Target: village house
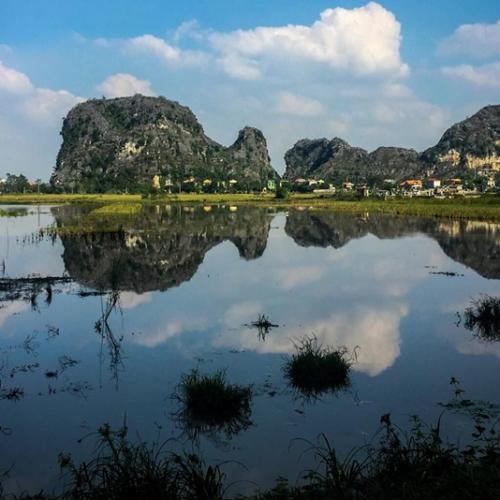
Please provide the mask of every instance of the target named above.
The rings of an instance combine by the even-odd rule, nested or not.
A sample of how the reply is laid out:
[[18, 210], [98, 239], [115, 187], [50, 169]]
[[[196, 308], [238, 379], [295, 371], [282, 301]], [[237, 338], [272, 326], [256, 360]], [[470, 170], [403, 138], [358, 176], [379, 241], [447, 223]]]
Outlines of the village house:
[[361, 184], [356, 186], [356, 190], [359, 196], [364, 197], [368, 197], [369, 195], [369, 189], [367, 184]]
[[404, 191], [413, 191], [411, 192], [417, 191], [422, 189], [423, 185], [422, 180], [418, 179], [409, 179], [402, 181], [400, 184], [400, 188]]
[[441, 180], [434, 177], [429, 177], [425, 179], [425, 187], [429, 189], [435, 189], [441, 187]]
[[342, 188], [345, 190], [350, 190], [354, 189], [354, 184], [351, 182], [347, 181], [342, 183]]

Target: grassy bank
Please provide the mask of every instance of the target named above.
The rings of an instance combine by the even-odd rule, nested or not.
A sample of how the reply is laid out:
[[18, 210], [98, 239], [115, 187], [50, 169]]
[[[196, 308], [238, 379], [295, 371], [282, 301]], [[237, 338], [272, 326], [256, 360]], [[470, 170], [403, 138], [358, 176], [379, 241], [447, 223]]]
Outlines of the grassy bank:
[[487, 195], [475, 198], [466, 198], [460, 197], [447, 199], [423, 198], [397, 198], [385, 200], [370, 198], [352, 201], [340, 200], [336, 198], [317, 194], [294, 194], [285, 200], [275, 198], [273, 194], [246, 194], [242, 193], [214, 194], [187, 194], [165, 195], [143, 198], [139, 195], [125, 194], [63, 194], [53, 195], [31, 194], [18, 194], [0, 195], [0, 204], [54, 204], [77, 203], [139, 203], [150, 204], [179, 202], [184, 203], [191, 203], [214, 204], [224, 203], [237, 205], [242, 204], [259, 204], [281, 208], [301, 207], [305, 208], [326, 209], [362, 214], [368, 212], [390, 213], [404, 215], [439, 216], [458, 218], [469, 218], [487, 220], [500, 220], [500, 195]]

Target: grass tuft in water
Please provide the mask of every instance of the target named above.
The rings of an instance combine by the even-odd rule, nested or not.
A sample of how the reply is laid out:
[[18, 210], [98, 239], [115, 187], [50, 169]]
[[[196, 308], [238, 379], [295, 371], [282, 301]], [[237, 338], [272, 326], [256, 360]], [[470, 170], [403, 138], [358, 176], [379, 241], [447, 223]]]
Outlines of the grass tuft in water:
[[183, 406], [177, 415], [188, 435], [195, 437], [200, 433], [211, 433], [221, 431], [228, 437], [237, 433], [251, 425], [250, 421], [252, 390], [250, 386], [242, 386], [231, 384], [227, 381], [226, 372], [222, 370], [210, 375], [200, 373], [196, 368], [189, 373], [183, 376], [174, 396]]
[[318, 341], [316, 337], [305, 337], [295, 344], [296, 352], [285, 362], [284, 372], [292, 387], [307, 397], [314, 398], [325, 392], [336, 392], [347, 387], [350, 383], [349, 374], [352, 363], [352, 357], [346, 347], [334, 348], [323, 347]]
[[4, 209], [0, 208], [0, 217], [20, 217], [27, 216], [28, 214], [28, 209], [19, 207], [17, 208], [10, 208]]
[[465, 318], [465, 327], [475, 333], [480, 339], [488, 341], [500, 341], [500, 297], [494, 297], [483, 294], [480, 299], [473, 301], [471, 306], [467, 308], [464, 314]]

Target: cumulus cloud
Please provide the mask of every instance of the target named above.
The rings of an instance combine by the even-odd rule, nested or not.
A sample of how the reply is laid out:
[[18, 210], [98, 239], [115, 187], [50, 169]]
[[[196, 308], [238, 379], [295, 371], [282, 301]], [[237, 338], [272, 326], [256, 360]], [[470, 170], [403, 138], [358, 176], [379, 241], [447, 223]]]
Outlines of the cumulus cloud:
[[[406, 76], [409, 71], [408, 65], [402, 61], [400, 53], [401, 37], [401, 25], [392, 13], [377, 3], [371, 2], [362, 7], [350, 9], [340, 8], [327, 9], [321, 12], [319, 19], [310, 25], [292, 25], [268, 27], [259, 26], [253, 29], [222, 32], [201, 29], [196, 21], [189, 21], [180, 25], [169, 41], [149, 33], [126, 40], [125, 47], [128, 52], [153, 55], [169, 65], [202, 66], [210, 62], [229, 76], [237, 79], [256, 80], [278, 66], [311, 63], [357, 75], [388, 74], [394, 77]], [[183, 50], [179, 44], [185, 36], [203, 45], [201, 50]]]
[[45, 123], [50, 122], [55, 122], [59, 123], [71, 108], [84, 100], [82, 97], [76, 96], [65, 90], [55, 90], [44, 88], [36, 88], [31, 94], [26, 97], [21, 105], [21, 109], [25, 115], [33, 121]]
[[325, 111], [321, 103], [316, 99], [300, 96], [288, 91], [283, 91], [278, 94], [276, 109], [278, 113], [298, 116], [309, 117], [319, 116], [325, 113]]
[[203, 66], [209, 57], [209, 55], [200, 51], [184, 50], [167, 42], [164, 39], [148, 34], [129, 39], [125, 44], [125, 49], [130, 52], [155, 56], [167, 64], [172, 64], [180, 66]]
[[34, 87], [29, 78], [25, 74], [7, 66], [5, 66], [0, 60], [0, 91], [16, 94], [26, 94], [33, 91]]
[[149, 34], [140, 36], [129, 39], [128, 44], [130, 48], [153, 54], [167, 62], [177, 62], [180, 58], [181, 50], [169, 44], [164, 40]]
[[218, 60], [222, 68], [231, 76], [243, 78], [255, 78], [261, 75], [263, 66], [272, 61], [307, 61], [326, 65], [334, 69], [339, 69], [360, 75], [383, 73], [404, 76], [409, 72], [408, 65], [403, 62], [400, 55], [401, 27], [393, 14], [377, 3], [371, 2], [362, 7], [351, 9], [337, 8], [324, 10], [320, 15], [320, 19], [309, 26], [301, 25], [292, 25], [273, 27], [259, 27], [249, 30], [238, 30], [228, 33], [215, 32], [209, 35], [209, 41], [218, 53]]
[[8, 67], [0, 62], [0, 93], [9, 94], [18, 98], [10, 102], [15, 106], [27, 117], [34, 122], [50, 123], [55, 121], [59, 122], [62, 116], [66, 114], [68, 110], [83, 99], [65, 90], [54, 90], [46, 88], [39, 88], [35, 87], [27, 75], [13, 68]]
[[494, 63], [476, 66], [463, 64], [463, 65], [443, 67], [441, 71], [444, 75], [453, 78], [457, 78], [477, 86], [482, 87], [500, 88], [500, 62], [496, 62]]
[[146, 80], [141, 80], [130, 74], [124, 73], [117, 73], [108, 77], [101, 83], [97, 86], [97, 90], [107, 97], [124, 97], [136, 94], [140, 94], [148, 96], [156, 95], [151, 88], [150, 82]]
[[438, 52], [443, 55], [466, 55], [479, 58], [484, 58], [500, 56], [500, 19], [496, 23], [490, 24], [482, 23], [466, 24], [459, 26], [451, 36], [442, 41], [438, 48]]

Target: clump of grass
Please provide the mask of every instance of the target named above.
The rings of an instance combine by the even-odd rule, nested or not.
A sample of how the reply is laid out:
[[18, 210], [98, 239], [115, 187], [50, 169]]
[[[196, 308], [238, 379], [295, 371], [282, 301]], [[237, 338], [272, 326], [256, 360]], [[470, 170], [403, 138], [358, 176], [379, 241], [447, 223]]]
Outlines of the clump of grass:
[[480, 338], [489, 341], [500, 341], [500, 297], [494, 297], [483, 294], [480, 299], [473, 301], [471, 306], [465, 310], [464, 314], [465, 318], [464, 326], [475, 333]]
[[63, 499], [109, 500], [146, 499], [169, 500], [223, 500], [225, 475], [219, 466], [207, 466], [199, 456], [192, 454], [183, 454], [167, 453], [164, 448], [166, 443], [154, 443], [149, 446], [142, 442], [136, 443], [129, 442], [126, 424], [116, 431], [107, 424], [103, 424], [97, 432], [98, 444], [98, 454], [90, 461], [76, 465], [70, 455], [60, 454], [58, 463], [66, 474], [67, 482]]
[[189, 373], [183, 376], [174, 396], [183, 406], [177, 415], [188, 435], [195, 437], [200, 433], [206, 433], [210, 434], [222, 432], [229, 437], [247, 428], [250, 424], [252, 390], [250, 386], [241, 386], [228, 383], [224, 369], [210, 375], [202, 374], [195, 368]]
[[140, 203], [112, 203], [93, 210], [89, 213], [89, 216], [132, 216], [136, 215], [140, 212], [142, 207]]
[[27, 216], [28, 214], [28, 209], [19, 207], [20, 208], [13, 208], [1, 209], [0, 207], [0, 217], [20, 217]]
[[285, 363], [284, 372], [292, 387], [307, 397], [314, 398], [326, 392], [336, 392], [349, 386], [349, 374], [353, 360], [346, 347], [334, 348], [323, 347], [318, 341], [316, 337], [304, 337], [295, 345], [296, 351]]
[[258, 338], [264, 341], [270, 330], [270, 329], [278, 327], [280, 325], [273, 324], [265, 314], [259, 314], [257, 320], [252, 322], [251, 326], [258, 328]]

